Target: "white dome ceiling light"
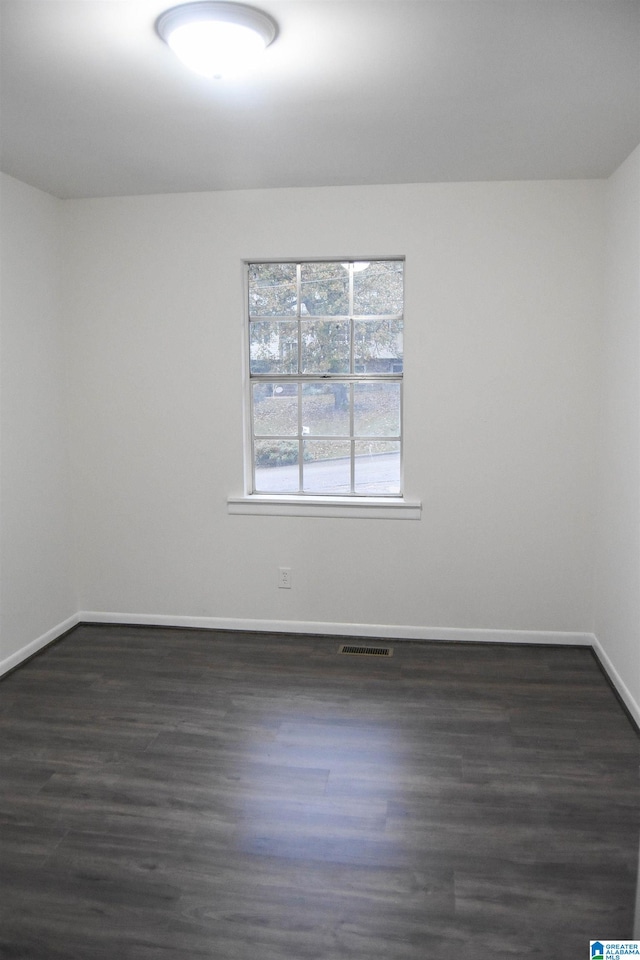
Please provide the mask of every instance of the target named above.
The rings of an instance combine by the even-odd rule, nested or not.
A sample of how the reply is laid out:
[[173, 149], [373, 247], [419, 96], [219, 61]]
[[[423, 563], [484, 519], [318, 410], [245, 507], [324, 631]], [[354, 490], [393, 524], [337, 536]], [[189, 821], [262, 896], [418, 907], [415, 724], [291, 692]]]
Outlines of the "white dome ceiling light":
[[250, 69], [277, 35], [277, 24], [270, 16], [257, 9], [243, 4], [216, 0], [198, 0], [168, 9], [156, 21], [156, 31], [188, 68], [205, 77], [217, 79], [236, 76]]

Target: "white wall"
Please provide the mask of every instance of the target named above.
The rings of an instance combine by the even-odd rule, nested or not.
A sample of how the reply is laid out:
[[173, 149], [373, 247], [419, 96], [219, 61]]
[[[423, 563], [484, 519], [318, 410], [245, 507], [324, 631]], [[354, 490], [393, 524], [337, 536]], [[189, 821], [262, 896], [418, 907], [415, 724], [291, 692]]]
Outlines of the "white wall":
[[[2, 211], [1, 284], [1, 541], [0, 670], [7, 669], [85, 611], [154, 619], [205, 618], [215, 622], [352, 626], [355, 633], [396, 625], [409, 635], [468, 636], [485, 629], [582, 639], [595, 629], [600, 654], [633, 710], [640, 700], [640, 147], [607, 183], [458, 184], [275, 191], [61, 202], [4, 175], [0, 177]], [[242, 486], [241, 259], [249, 257], [393, 255], [407, 255], [406, 494], [424, 501], [422, 522], [228, 516], [225, 499]], [[71, 425], [76, 538], [72, 543], [66, 424]], [[282, 563], [293, 567], [293, 590], [277, 591], [274, 569]], [[65, 400], [66, 359], [70, 370], [68, 421]], [[79, 599], [75, 588], [74, 547], [78, 556]], [[594, 475], [594, 432], [597, 436], [597, 490]]]
[[[594, 390], [602, 299], [603, 183], [591, 182], [488, 183], [279, 190], [65, 202], [69, 254], [65, 279], [70, 358], [72, 454], [77, 512], [80, 610], [120, 614], [328, 624], [397, 625], [446, 636], [446, 628], [589, 633], [592, 629], [594, 474]], [[423, 501], [422, 521], [319, 519], [228, 516], [226, 498], [242, 490], [242, 258], [257, 257], [372, 256], [406, 254], [406, 494]], [[293, 590], [276, 589], [277, 565], [292, 566]]]
[[0, 251], [0, 313], [1, 325], [0, 410], [1, 469], [0, 476], [0, 673], [53, 636], [76, 612], [77, 604], [71, 555], [73, 547], [70, 522], [65, 394], [65, 370], [60, 303], [61, 244], [60, 201], [6, 176], [0, 175], [0, 196], [2, 233]]
[[596, 549], [595, 629], [605, 663], [620, 686], [625, 686], [636, 706], [636, 718], [640, 723], [640, 150], [639, 146], [607, 183], [607, 293], [601, 354], [603, 388], [599, 448], [600, 511]]

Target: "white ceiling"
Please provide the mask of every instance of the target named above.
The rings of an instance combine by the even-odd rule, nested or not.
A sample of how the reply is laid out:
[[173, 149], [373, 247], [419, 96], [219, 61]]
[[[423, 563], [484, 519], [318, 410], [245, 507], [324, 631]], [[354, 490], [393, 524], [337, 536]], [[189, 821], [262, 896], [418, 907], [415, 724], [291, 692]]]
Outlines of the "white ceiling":
[[280, 30], [259, 71], [241, 81], [208, 81], [187, 72], [153, 30], [156, 17], [176, 0], [1, 0], [1, 169], [61, 198], [268, 187], [475, 180], [607, 177], [640, 142], [640, 0], [310, 0], [255, 0], [255, 4], [275, 18]]

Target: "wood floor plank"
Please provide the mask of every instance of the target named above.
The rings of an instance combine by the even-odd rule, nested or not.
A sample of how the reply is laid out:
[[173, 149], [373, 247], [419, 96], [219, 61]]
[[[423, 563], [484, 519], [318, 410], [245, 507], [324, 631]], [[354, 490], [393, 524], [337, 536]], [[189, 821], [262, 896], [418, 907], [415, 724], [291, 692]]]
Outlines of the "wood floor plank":
[[639, 738], [588, 649], [396, 642], [393, 659], [339, 656], [339, 638], [83, 625], [0, 683], [0, 958], [42, 960], [422, 960], [431, 955], [473, 960], [586, 957], [590, 938], [629, 939], [633, 924], [640, 811]]

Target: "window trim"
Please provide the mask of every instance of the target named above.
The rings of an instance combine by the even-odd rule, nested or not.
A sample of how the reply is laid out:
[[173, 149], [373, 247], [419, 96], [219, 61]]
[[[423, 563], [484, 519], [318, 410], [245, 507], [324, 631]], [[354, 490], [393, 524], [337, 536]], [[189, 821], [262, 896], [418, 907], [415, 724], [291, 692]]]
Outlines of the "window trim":
[[[406, 269], [406, 256], [397, 254], [360, 256], [288, 257], [254, 257], [244, 259], [242, 263], [243, 319], [243, 366], [245, 383], [243, 393], [243, 456], [244, 495], [229, 495], [227, 502], [228, 514], [233, 515], [253, 515], [327, 517], [345, 517], [367, 519], [388, 519], [421, 520], [422, 503], [405, 497], [404, 457], [405, 443], [404, 420], [404, 378], [396, 373], [380, 374], [375, 378], [400, 383], [400, 395], [402, 432], [399, 438], [401, 445], [400, 474], [401, 494], [370, 495], [354, 493], [345, 496], [335, 495], [322, 495], [300, 491], [295, 493], [252, 493], [254, 466], [254, 446], [252, 387], [253, 382], [273, 379], [273, 374], [251, 376], [249, 347], [250, 317], [248, 290], [250, 264], [359, 262], [364, 261], [401, 261]], [[369, 379], [368, 375], [351, 372], [334, 378], [355, 382]], [[301, 382], [323, 379], [322, 375], [299, 373], [293, 378]]]
[[344, 497], [333, 496], [323, 497], [307, 495], [272, 495], [247, 493], [243, 496], [230, 496], [227, 501], [228, 513], [232, 515], [246, 515], [316, 517], [367, 519], [421, 520], [421, 502], [393, 496], [381, 497], [354, 496]]

